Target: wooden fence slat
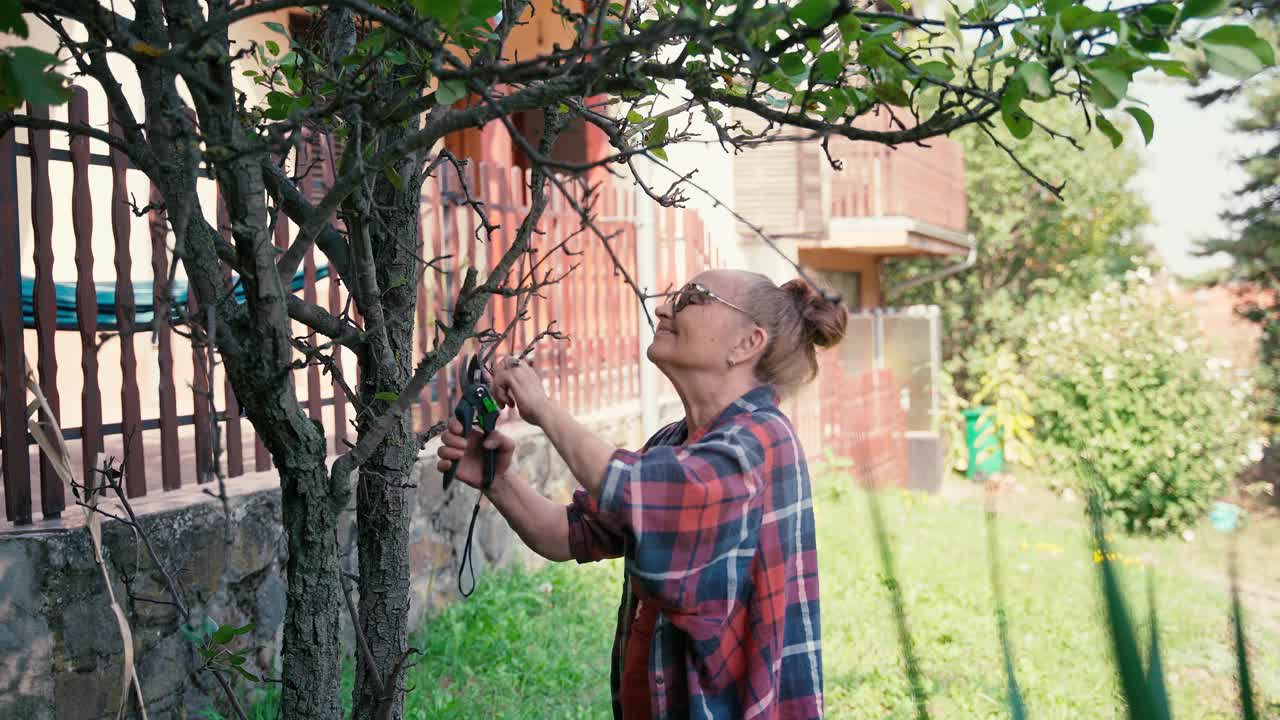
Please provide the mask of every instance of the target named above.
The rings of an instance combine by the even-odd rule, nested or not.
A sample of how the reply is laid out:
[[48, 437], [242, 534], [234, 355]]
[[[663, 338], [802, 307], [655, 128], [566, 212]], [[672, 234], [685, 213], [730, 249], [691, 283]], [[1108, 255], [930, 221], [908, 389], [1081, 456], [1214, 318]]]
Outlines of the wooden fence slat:
[[[224, 374], [223, 394], [226, 419], [224, 419], [227, 472], [227, 476], [234, 478], [244, 474], [243, 432], [240, 414], [240, 407], [229, 378]], [[225, 198], [218, 188], [216, 205], [218, 234], [229, 243], [233, 241]], [[224, 281], [226, 289], [230, 290], [233, 281], [229, 267], [225, 272]]]
[[[152, 332], [157, 342], [161, 466], [162, 486], [164, 490], [179, 489], [182, 483], [177, 430], [176, 394], [173, 369], [172, 329], [170, 320], [172, 299], [168, 280], [169, 266], [167, 244], [168, 224], [165, 211], [157, 209], [149, 212], [149, 227], [151, 242], [151, 265], [154, 279]], [[154, 183], [151, 188], [150, 202], [158, 206], [164, 201]]]
[[[76, 246], [75, 260], [77, 266], [76, 313], [81, 339], [82, 400], [81, 441], [83, 464], [83, 478], [87, 483], [93, 476], [97, 455], [103, 451], [101, 390], [98, 375], [97, 336], [97, 293], [94, 281], [93, 232], [93, 200], [88, 177], [90, 151], [88, 137], [74, 134], [70, 140], [73, 176], [72, 199], [72, 215]], [[69, 109], [69, 122], [79, 125], [88, 125], [88, 94], [84, 88], [75, 86]]]
[[[53, 212], [49, 173], [50, 132], [46, 130], [31, 130], [32, 225], [35, 237], [35, 276], [34, 299], [35, 325], [37, 334], [39, 383], [56, 420], [61, 418], [60, 397], [57, 386], [56, 331], [56, 297], [52, 271], [54, 262], [52, 240]], [[58, 475], [51, 459], [41, 450], [40, 456], [41, 502], [42, 514], [47, 519], [59, 517], [64, 507], [63, 481]], [[50, 116], [48, 107], [28, 104], [28, 112], [33, 118], [46, 119]]]
[[[344, 365], [343, 358], [345, 351], [342, 347], [334, 347], [333, 358], [337, 372], [331, 373], [331, 390], [334, 400], [332, 413], [334, 425], [333, 452], [341, 453], [347, 450], [346, 441], [348, 428], [347, 417], [347, 396], [341, 385], [340, 374]], [[338, 154], [333, 146], [333, 138], [329, 135], [323, 135], [316, 138], [313, 148], [317, 154], [319, 174], [315, 189], [317, 194], [322, 194], [327, 187], [331, 187], [334, 181], [334, 159]], [[336, 318], [343, 313], [345, 300], [340, 281], [334, 268], [330, 266], [329, 282], [327, 295], [329, 312]], [[341, 221], [333, 217], [332, 221], [336, 228], [341, 228]]]
[[[136, 329], [136, 307], [132, 278], [130, 198], [127, 185], [127, 170], [130, 160], [120, 151], [112, 146], [110, 153], [112, 176], [112, 199], [111, 212], [114, 243], [115, 291], [118, 340], [121, 344], [122, 402], [122, 435], [125, 444], [124, 463], [126, 494], [131, 497], [146, 495], [146, 476], [143, 428], [141, 415], [134, 336]], [[113, 116], [110, 128], [112, 134], [121, 135], [123, 131]]]
[[[438, 229], [433, 238], [435, 256], [451, 254], [452, 258], [446, 264], [450, 271], [438, 278], [433, 321], [448, 322], [448, 310], [451, 306], [453, 284], [463, 263], [460, 247], [457, 238], [456, 211], [447, 194], [458, 186], [458, 176], [452, 164], [443, 167], [436, 189], [435, 203], [438, 210]], [[451, 412], [450, 366], [443, 366], [435, 379], [437, 386], [437, 413], [443, 419], [449, 418]]]
[[[321, 385], [320, 366], [315, 363], [308, 363], [307, 374], [307, 385], [308, 391], [307, 400], [308, 414], [311, 419], [323, 423], [323, 399], [321, 391]], [[313, 247], [307, 250], [304, 260], [304, 279], [303, 298], [306, 303], [313, 306], [318, 304], [317, 276], [317, 266]], [[313, 329], [307, 337], [308, 344], [314, 347], [318, 344], [317, 335]]]
[[[437, 281], [432, 268], [423, 267], [420, 273], [416, 273], [415, 311], [416, 323], [416, 344], [415, 361], [430, 350], [430, 341], [429, 314], [430, 310], [428, 284]], [[434, 216], [430, 201], [431, 189], [436, 182], [434, 178], [429, 178], [423, 183], [420, 199], [420, 208], [418, 212], [418, 237], [415, 250], [421, 260], [429, 260], [427, 246], [427, 237], [431, 230], [431, 224], [429, 218]], [[431, 398], [433, 386], [429, 384], [418, 396], [419, 432], [425, 432], [432, 424], [432, 411]]]
[[32, 522], [31, 476], [27, 442], [24, 332], [20, 280], [21, 267], [16, 157], [14, 131], [0, 135], [0, 272], [6, 273], [0, 285], [0, 379], [0, 395], [3, 405], [0, 415], [0, 431], [3, 435], [3, 474], [6, 519], [18, 525], [26, 525]]

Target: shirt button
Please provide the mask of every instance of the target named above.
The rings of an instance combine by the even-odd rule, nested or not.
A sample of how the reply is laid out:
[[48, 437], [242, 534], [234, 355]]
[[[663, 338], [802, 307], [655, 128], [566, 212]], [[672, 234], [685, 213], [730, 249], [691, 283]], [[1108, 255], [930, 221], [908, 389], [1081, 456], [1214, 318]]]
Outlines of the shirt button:
[[664, 684], [664, 677], [660, 676], [656, 678], [655, 683], [660, 686]]

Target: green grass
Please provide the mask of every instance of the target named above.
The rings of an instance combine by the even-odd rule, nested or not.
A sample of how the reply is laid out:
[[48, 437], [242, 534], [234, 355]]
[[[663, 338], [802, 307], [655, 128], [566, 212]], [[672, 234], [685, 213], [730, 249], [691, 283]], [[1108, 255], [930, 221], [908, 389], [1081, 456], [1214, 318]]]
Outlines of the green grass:
[[[447, 609], [416, 634], [414, 644], [425, 651], [410, 674], [406, 718], [601, 718], [609, 716], [609, 654], [620, 586], [620, 566], [615, 562], [583, 566], [562, 563], [533, 573], [509, 572], [484, 577], [475, 595]], [[1123, 718], [1098, 589], [1097, 570], [1081, 504], [1066, 504], [1040, 492], [1002, 497], [999, 521], [1000, 567], [1013, 663], [1028, 717], [1035, 720]], [[886, 492], [880, 503], [930, 716], [934, 718], [1007, 718], [1005, 665], [996, 624], [981, 495], [955, 480], [945, 497]], [[835, 718], [912, 718], [916, 716], [887, 583], [873, 538], [866, 494], [847, 488], [848, 480], [821, 479], [817, 501], [828, 717]], [[1175, 717], [1196, 720], [1236, 718], [1235, 663], [1221, 540], [1204, 531], [1195, 542], [1112, 539], [1130, 610], [1145, 644], [1147, 629], [1145, 573], [1151, 569], [1157, 598], [1163, 671]], [[1252, 584], [1244, 596], [1255, 684], [1264, 718], [1280, 717], [1280, 635], [1275, 629], [1280, 583], [1272, 583], [1280, 521], [1252, 522], [1241, 538], [1242, 571]]]

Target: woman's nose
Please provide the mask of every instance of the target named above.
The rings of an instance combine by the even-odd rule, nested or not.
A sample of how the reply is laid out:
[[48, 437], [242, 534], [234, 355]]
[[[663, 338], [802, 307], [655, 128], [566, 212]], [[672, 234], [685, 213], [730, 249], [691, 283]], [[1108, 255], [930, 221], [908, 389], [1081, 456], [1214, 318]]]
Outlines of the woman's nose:
[[668, 319], [673, 317], [672, 306], [672, 301], [668, 299], [657, 306], [655, 313], [659, 318]]

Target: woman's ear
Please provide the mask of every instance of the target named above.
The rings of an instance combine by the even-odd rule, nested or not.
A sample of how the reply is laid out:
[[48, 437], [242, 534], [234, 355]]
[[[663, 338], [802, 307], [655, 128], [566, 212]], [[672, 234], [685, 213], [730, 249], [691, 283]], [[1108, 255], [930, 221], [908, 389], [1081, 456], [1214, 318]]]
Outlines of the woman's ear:
[[757, 325], [752, 325], [749, 329], [740, 335], [738, 340], [730, 350], [728, 359], [731, 366], [751, 363], [762, 355], [769, 339], [767, 331]]

